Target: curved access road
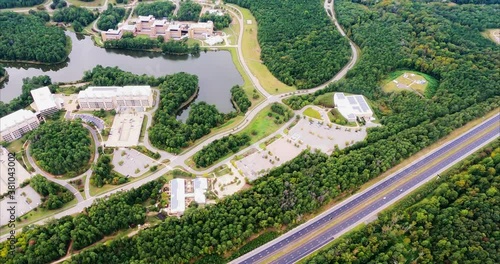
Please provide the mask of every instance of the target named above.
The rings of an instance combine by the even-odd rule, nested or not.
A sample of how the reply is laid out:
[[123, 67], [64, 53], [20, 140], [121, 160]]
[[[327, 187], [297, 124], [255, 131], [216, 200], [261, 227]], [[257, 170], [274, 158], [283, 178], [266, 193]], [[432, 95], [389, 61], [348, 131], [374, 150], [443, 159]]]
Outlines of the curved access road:
[[448, 142], [444, 145], [435, 150], [369, 188], [296, 228], [284, 235], [229, 263], [278, 263], [287, 264], [296, 262], [327, 244], [339, 236], [360, 224], [376, 216], [377, 213], [455, 164], [472, 153], [500, 136], [500, 113], [492, 117], [455, 139]]

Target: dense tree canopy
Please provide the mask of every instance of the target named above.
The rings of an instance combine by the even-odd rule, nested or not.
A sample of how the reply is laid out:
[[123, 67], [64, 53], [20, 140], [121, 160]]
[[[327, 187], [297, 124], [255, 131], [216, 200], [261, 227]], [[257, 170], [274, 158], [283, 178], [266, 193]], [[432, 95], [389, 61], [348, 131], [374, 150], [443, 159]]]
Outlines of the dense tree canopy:
[[91, 156], [91, 141], [88, 130], [84, 128], [79, 122], [59, 121], [44, 123], [30, 135], [31, 142], [31, 153], [40, 167], [49, 172], [57, 175], [72, 172], [74, 175], [87, 165]]
[[168, 1], [163, 2], [143, 3], [139, 3], [136, 7], [134, 11], [136, 15], [142, 16], [146, 16], [151, 15], [158, 19], [164, 18], [171, 18], [172, 14], [175, 9], [175, 4], [169, 1]]
[[113, 7], [113, 5], [109, 4], [107, 10], [102, 13], [99, 18], [97, 22], [97, 27], [101, 30], [106, 31], [109, 29], [116, 29], [118, 24], [121, 22], [125, 15], [125, 9], [123, 8], [117, 7]]
[[78, 22], [82, 26], [87, 26], [97, 18], [97, 15], [88, 9], [80, 7], [73, 6], [69, 6], [71, 7], [61, 9], [54, 12], [53, 17], [53, 21], [58, 22], [66, 22], [73, 23]]
[[187, 0], [180, 2], [180, 6], [178, 11], [177, 13], [176, 20], [183, 21], [198, 21], [202, 8], [203, 7], [199, 4], [191, 0]]
[[241, 87], [237, 85], [232, 87], [230, 91], [231, 93], [231, 99], [236, 108], [242, 113], [248, 112], [246, 111], [251, 107], [251, 102], [248, 98], [248, 97], [242, 87]]
[[41, 226], [35, 226], [24, 229], [22, 233], [18, 233], [16, 243], [16, 249], [13, 256], [8, 254], [10, 243], [7, 241], [0, 244], [0, 263], [12, 264], [15, 263], [49, 263], [58, 259], [67, 254], [70, 243], [73, 242], [72, 248], [76, 250], [81, 249], [98, 241], [105, 235], [109, 235], [120, 229], [126, 229], [132, 226], [144, 223], [145, 217], [145, 208], [141, 205], [149, 199], [154, 201], [158, 198], [160, 189], [165, 183], [165, 179], [161, 178], [150, 182], [136, 189], [126, 192], [122, 192], [111, 195], [108, 199], [98, 199], [88, 208], [83, 212], [74, 217], [72, 216], [66, 216], [60, 219], [48, 221], [48, 224]]
[[245, 134], [241, 135], [232, 135], [226, 136], [220, 139], [212, 141], [211, 143], [204, 147], [192, 157], [197, 167], [208, 167], [221, 158], [231, 153], [235, 153], [239, 151], [243, 146], [247, 146], [250, 141], [250, 136]]
[[324, 83], [332, 78], [349, 60], [351, 53], [347, 40], [340, 35], [324, 10], [322, 1], [289, 0], [285, 2], [280, 0], [229, 0], [225, 2], [237, 4], [243, 7], [249, 8], [254, 15], [258, 23], [258, 40], [262, 51], [261, 58], [263, 62], [274, 76], [287, 85], [293, 85], [300, 89], [313, 87]]
[[191, 47], [187, 42], [187, 39], [186, 39], [178, 41], [179, 40], [170, 40], [166, 42], [161, 45], [162, 51], [163, 53], [168, 54], [178, 55], [193, 54], [195, 55], [200, 53], [200, 47], [198, 43], [194, 43]]
[[214, 28], [217, 30], [222, 30], [222, 29], [227, 27], [231, 24], [232, 20], [231, 16], [227, 13], [226, 13], [222, 15], [215, 14], [211, 14], [207, 11], [206, 13], [200, 16], [199, 21], [201, 22], [212, 21], [214, 24]]
[[39, 207], [49, 209], [49, 210], [61, 208], [65, 204], [70, 201], [74, 199], [74, 195], [69, 191], [65, 188], [53, 182], [49, 181], [41, 175], [36, 175], [30, 179], [30, 186], [37, 192], [42, 196], [42, 203]]
[[11, 12], [0, 12], [0, 28], [3, 28], [0, 32], [0, 59], [12, 61], [32, 61], [46, 63], [56, 63], [64, 61], [67, 57], [69, 51], [66, 47], [71, 44], [61, 28], [45, 25], [45, 21], [36, 16], [30, 15], [23, 15]]
[[66, 7], [68, 5], [66, 1], [64, 0], [52, 0], [52, 3], [50, 4], [50, 8], [54, 10], [55, 9], [60, 9]]
[[500, 227], [498, 223], [498, 213], [500, 209], [499, 193], [500, 185], [500, 147], [493, 152], [489, 149], [480, 154], [474, 162], [468, 162], [464, 167], [464, 171], [442, 175], [439, 183], [432, 182], [418, 193], [412, 195], [393, 209], [380, 215], [378, 220], [359, 230], [353, 232], [344, 237], [306, 262], [311, 264], [334, 263], [406, 263], [418, 259], [420, 263], [500, 263], [500, 257], [498, 253]]
[[0, 9], [8, 8], [21, 7], [27, 7], [36, 5], [40, 4], [44, 2], [44, 0], [0, 0]]
[[117, 67], [104, 67], [100, 65], [96, 65], [92, 70], [85, 71], [82, 80], [86, 82], [90, 82], [91, 85], [98, 86], [114, 86], [137, 85], [149, 85], [154, 87], [158, 86], [166, 80], [168, 76], [164, 76], [156, 78], [156, 77], [144, 74], [143, 75], [139, 75], [128, 72], [122, 70]]
[[1, 78], [7, 75], [7, 71], [5, 69], [1, 64], [0, 67], [0, 78]]

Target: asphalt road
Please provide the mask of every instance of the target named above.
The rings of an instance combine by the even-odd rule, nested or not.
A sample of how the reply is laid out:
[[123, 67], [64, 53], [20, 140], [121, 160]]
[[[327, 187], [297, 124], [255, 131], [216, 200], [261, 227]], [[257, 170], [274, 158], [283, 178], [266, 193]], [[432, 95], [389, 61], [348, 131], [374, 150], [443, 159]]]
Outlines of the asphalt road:
[[[461, 136], [451, 141], [403, 169], [388, 177], [384, 180], [350, 199], [291, 231], [283, 236], [231, 262], [232, 263], [294, 263], [330, 242], [335, 238], [377, 213], [414, 189], [423, 184], [476, 150], [500, 136], [500, 114], [495, 115]], [[334, 221], [340, 216], [348, 214], [348, 217], [344, 217], [341, 221], [332, 225], [318, 234], [305, 239], [308, 235]], [[277, 253], [283, 254], [278, 258], [271, 261], [267, 259]], [[293, 246], [297, 246], [286, 251], [286, 247]], [[355, 209], [359, 209], [355, 213], [351, 212]], [[445, 154], [450, 156], [442, 158]]]

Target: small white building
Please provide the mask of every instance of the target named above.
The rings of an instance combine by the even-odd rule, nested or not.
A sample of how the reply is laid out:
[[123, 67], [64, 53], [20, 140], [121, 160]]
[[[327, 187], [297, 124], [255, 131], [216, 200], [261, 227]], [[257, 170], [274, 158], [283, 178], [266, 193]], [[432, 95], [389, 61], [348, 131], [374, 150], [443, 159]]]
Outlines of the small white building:
[[85, 110], [96, 110], [103, 109], [107, 110], [121, 108], [119, 107], [127, 108], [125, 107], [134, 108], [140, 111], [144, 111], [145, 108], [152, 107], [153, 103], [153, 93], [150, 86], [126, 86], [122, 87], [114, 86], [97, 86], [95, 87], [88, 87], [86, 90], [80, 91], [77, 98], [80, 109]]
[[54, 96], [50, 91], [48, 87], [43, 87], [37, 89], [31, 90], [31, 94], [33, 98], [37, 112], [43, 116], [46, 116], [54, 113], [61, 109], [63, 104], [60, 99], [54, 97]]
[[25, 134], [30, 131], [38, 127], [40, 122], [36, 115], [31, 111], [22, 109], [1, 118], [0, 121], [0, 141], [10, 142], [20, 138]]
[[343, 93], [334, 93], [334, 105], [343, 116], [350, 122], [355, 122], [357, 118], [363, 118], [368, 121], [373, 119], [373, 113], [364, 97], [361, 95], [351, 95], [347, 96]]
[[185, 180], [183, 179], [177, 178], [170, 181], [171, 191], [170, 212], [172, 214], [183, 214], [185, 210]]
[[194, 198], [196, 203], [200, 204], [204, 204], [206, 203], [206, 199], [205, 192], [207, 191], [208, 187], [208, 182], [207, 178], [203, 178], [199, 177], [199, 178], [194, 179]]

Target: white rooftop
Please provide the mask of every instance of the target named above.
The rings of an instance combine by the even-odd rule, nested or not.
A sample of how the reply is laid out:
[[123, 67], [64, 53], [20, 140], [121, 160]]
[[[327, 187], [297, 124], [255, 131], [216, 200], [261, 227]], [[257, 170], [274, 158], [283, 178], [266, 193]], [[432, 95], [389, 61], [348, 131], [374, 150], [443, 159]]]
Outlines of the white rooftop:
[[134, 31], [136, 29], [136, 25], [134, 24], [131, 25], [127, 24], [128, 25], [123, 25], [122, 28], [124, 31]]
[[173, 179], [170, 184], [171, 186], [171, 204], [170, 202], [171, 213], [183, 213], [185, 210], [185, 181], [184, 179], [176, 178], [178, 179]]
[[78, 98], [105, 98], [125, 96], [150, 96], [152, 92], [150, 86], [126, 86], [122, 87], [118, 86], [91, 86], [84, 90], [79, 92]]
[[56, 108], [60, 108], [56, 102], [56, 101], [53, 95], [50, 91], [48, 87], [43, 87], [37, 89], [31, 90], [31, 94], [33, 98], [37, 108], [37, 111], [42, 111], [47, 109]]
[[151, 15], [147, 16], [140, 16], [139, 15], [138, 20], [142, 22], [147, 22], [155, 18]]
[[15, 124], [21, 123], [32, 118], [36, 118], [36, 114], [31, 111], [23, 109], [17, 111], [5, 116], [1, 118], [0, 119], [0, 131], [2, 131], [6, 130], [11, 127], [17, 125]]
[[154, 26], [162, 26], [168, 23], [168, 21], [163, 19], [161, 20], [155, 20], [153, 23]]
[[208, 21], [206, 22], [194, 23], [190, 25], [190, 28], [199, 28], [206, 29], [213, 28], [213, 23], [212, 21]]
[[208, 187], [208, 182], [207, 178], [195, 178], [194, 181], [194, 195], [196, 203], [201, 204], [205, 204], [206, 202], [205, 192], [207, 191]]
[[343, 93], [334, 93], [334, 103], [337, 108], [342, 115], [351, 121], [357, 117], [355, 116], [368, 116], [372, 117], [373, 113], [365, 99], [362, 95], [351, 95], [347, 96]]

